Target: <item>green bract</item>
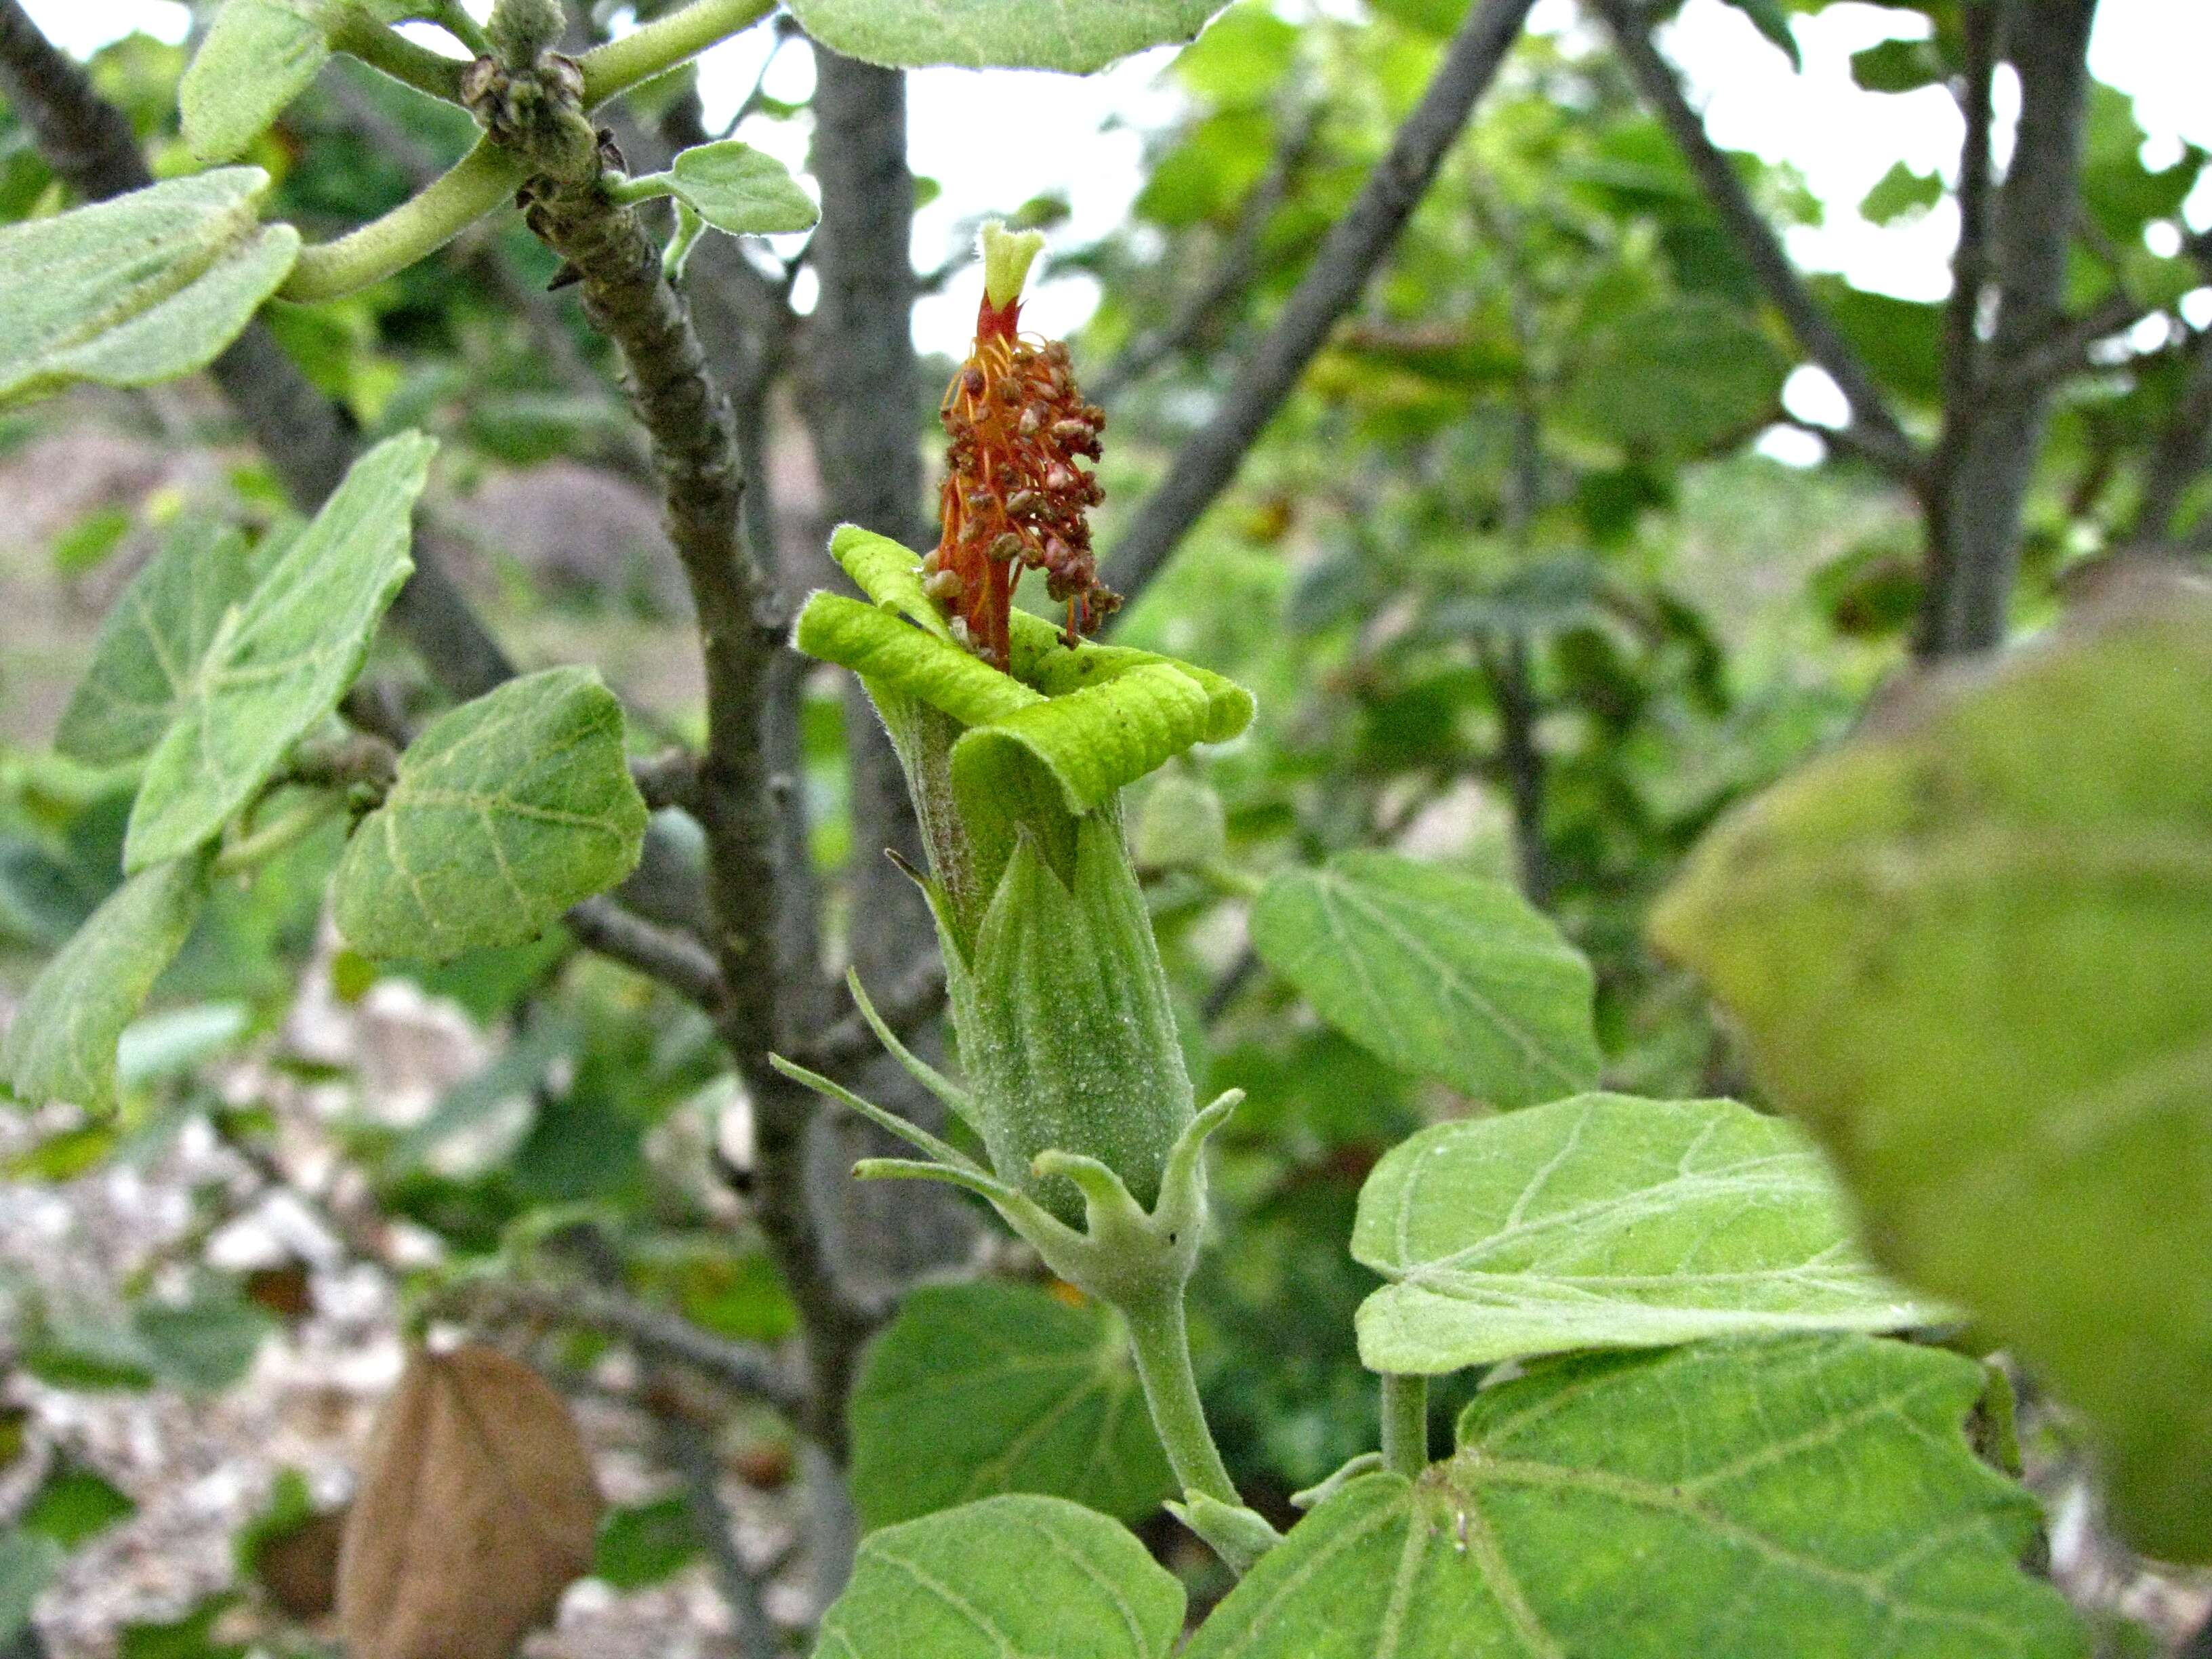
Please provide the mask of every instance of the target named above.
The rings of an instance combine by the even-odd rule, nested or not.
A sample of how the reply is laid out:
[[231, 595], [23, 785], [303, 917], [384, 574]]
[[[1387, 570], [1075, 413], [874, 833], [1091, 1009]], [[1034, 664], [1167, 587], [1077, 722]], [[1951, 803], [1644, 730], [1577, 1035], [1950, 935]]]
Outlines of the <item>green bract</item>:
[[1119, 790], [1196, 744], [1234, 738], [1251, 718], [1250, 696], [1222, 678], [1147, 652], [1085, 644], [1066, 647], [1051, 623], [1017, 612], [1012, 619], [1011, 674], [990, 667], [951, 641], [948, 626], [921, 589], [916, 555], [884, 538], [848, 526], [836, 532], [830, 550], [874, 603], [817, 593], [799, 618], [798, 647], [860, 673], [902, 757], [931, 853], [930, 899], [939, 922], [969, 1091], [964, 1104], [999, 1175], [1071, 1222], [1082, 1212], [1075, 1186], [1064, 1176], [1038, 1177], [1032, 1161], [1048, 1151], [1097, 1158], [1144, 1204], [1154, 1202], [1169, 1150], [1193, 1121], [1193, 1102], [1163, 971], [1124, 840]]

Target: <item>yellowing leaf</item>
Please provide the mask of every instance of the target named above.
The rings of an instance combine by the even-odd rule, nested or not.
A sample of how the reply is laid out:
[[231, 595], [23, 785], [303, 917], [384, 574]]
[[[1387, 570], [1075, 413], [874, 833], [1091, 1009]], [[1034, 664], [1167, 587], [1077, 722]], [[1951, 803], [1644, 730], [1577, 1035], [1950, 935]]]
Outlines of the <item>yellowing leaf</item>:
[[1924, 691], [1715, 828], [1654, 917], [1655, 937], [1701, 974], [1746, 1030], [1762, 1077], [1829, 1147], [1856, 1197], [1875, 1258], [1907, 1282], [1961, 1304], [2090, 1420], [2104, 1453], [2116, 1516], [2136, 1543], [2163, 1557], [2212, 1559], [2212, 1231], [2202, 1176], [2212, 1159], [2212, 610], [2203, 584], [2172, 584], [1972, 678]]

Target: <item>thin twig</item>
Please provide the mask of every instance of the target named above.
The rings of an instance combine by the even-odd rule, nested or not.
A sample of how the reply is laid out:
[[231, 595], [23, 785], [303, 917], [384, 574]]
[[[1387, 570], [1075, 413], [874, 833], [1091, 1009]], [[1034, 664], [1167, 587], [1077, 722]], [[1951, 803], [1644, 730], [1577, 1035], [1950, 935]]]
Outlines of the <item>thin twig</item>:
[[1993, 201], [1986, 274], [1996, 292], [1996, 320], [1987, 349], [1987, 369], [1960, 403], [1947, 408], [1947, 425], [1959, 428], [1940, 453], [1942, 471], [1930, 492], [1929, 574], [1914, 645], [1923, 659], [1988, 650], [2003, 640], [2017, 572], [2021, 511], [2043, 444], [2049, 387], [2015, 381], [2012, 372], [2064, 325], [2062, 300], [2077, 208], [2089, 78], [2085, 58], [2095, 0], [2014, 0], [2001, 44], [2021, 80], [2021, 112], [2011, 162]]
[[629, 763], [630, 775], [649, 808], [655, 811], [673, 807], [690, 811], [698, 789], [699, 757], [684, 747], [671, 747], [651, 756], [633, 758]]
[[582, 901], [565, 913], [564, 922], [580, 944], [673, 989], [710, 1013], [720, 1012], [730, 999], [728, 987], [713, 954], [690, 935], [644, 920], [609, 897], [602, 896]]
[[681, 1478], [687, 1508], [714, 1571], [714, 1578], [734, 1620], [734, 1644], [740, 1659], [778, 1659], [781, 1645], [763, 1601], [760, 1580], [737, 1548], [732, 1518], [719, 1489], [720, 1466], [710, 1432], [690, 1418], [669, 1413], [658, 1419], [665, 1455]]
[[2132, 532], [2137, 541], [2160, 541], [2170, 537], [2184, 495], [2212, 459], [2212, 328], [2196, 333], [2190, 343], [2186, 379], [2175, 411], [2161, 433], [2146, 466], [2142, 504]]
[[483, 1316], [531, 1318], [569, 1325], [620, 1338], [653, 1358], [681, 1363], [729, 1390], [793, 1413], [801, 1405], [801, 1389], [765, 1348], [714, 1335], [673, 1313], [611, 1291], [568, 1279], [555, 1284], [507, 1276], [470, 1279], [455, 1283], [441, 1300], [453, 1310]]
[[1917, 480], [1922, 460], [1859, 356], [1814, 299], [1785, 252], [1779, 237], [1757, 208], [1728, 156], [1715, 144], [1683, 91], [1678, 76], [1651, 41], [1649, 20], [1626, 0], [1595, 0], [1596, 8], [1608, 25], [1629, 74], [1644, 99], [1668, 130], [1732, 241], [1763, 290], [1809, 356], [1837, 382], [1852, 413], [1853, 447], [1903, 480]]
[[1358, 300], [1434, 178], [1479, 98], [1488, 88], [1521, 30], [1534, 0], [1478, 0], [1457, 30], [1433, 79], [1347, 212], [1335, 225], [1274, 325], [1239, 369], [1209, 422], [1183, 444], [1164, 480], [1141, 505], [1107, 562], [1106, 580], [1126, 595], [1134, 596], [1153, 578], [1197, 520], [1233, 479], [1247, 453], [1291, 393], [1337, 321]]
[[1126, 388], [1195, 341], [1229, 301], [1249, 284], [1256, 268], [1264, 233], [1287, 197], [1297, 173], [1310, 151], [1319, 121], [1319, 111], [1308, 107], [1288, 123], [1266, 174], [1247, 196], [1227, 246], [1208, 278], [1190, 293], [1164, 327], [1135, 340], [1089, 382], [1087, 389], [1094, 401], [1110, 406]]
[[[946, 987], [942, 963], [933, 955], [913, 967], [907, 976], [875, 1000], [878, 1012], [893, 1032], [904, 1039], [944, 1006]], [[856, 1008], [806, 1041], [795, 1046], [790, 1057], [809, 1069], [831, 1073], [878, 1052], [879, 1046], [871, 1028]]]

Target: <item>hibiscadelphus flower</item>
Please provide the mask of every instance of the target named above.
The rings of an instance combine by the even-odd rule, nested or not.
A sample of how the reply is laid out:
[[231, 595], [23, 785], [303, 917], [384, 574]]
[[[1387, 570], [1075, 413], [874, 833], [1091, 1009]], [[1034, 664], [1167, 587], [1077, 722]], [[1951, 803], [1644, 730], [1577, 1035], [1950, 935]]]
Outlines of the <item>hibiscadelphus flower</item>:
[[[957, 1084], [908, 1050], [848, 975], [857, 1006], [890, 1053], [974, 1133], [981, 1160], [808, 1070], [772, 1055], [779, 1070], [906, 1140], [921, 1158], [863, 1159], [857, 1176], [944, 1181], [983, 1196], [1060, 1278], [1121, 1310], [1152, 1414], [1187, 1498], [1176, 1511], [1240, 1568], [1277, 1541], [1270, 1523], [1243, 1505], [1207, 1431], [1188, 1360], [1182, 1297], [1206, 1225], [1205, 1142], [1242, 1099], [1234, 1090], [1198, 1109], [1156, 938], [1123, 831], [1121, 790], [1195, 745], [1233, 739], [1254, 716], [1251, 695], [1217, 673], [1150, 652], [1081, 639], [1118, 601], [1098, 585], [1084, 514], [1100, 492], [1079, 460], [1096, 458], [1100, 419], [1076, 392], [1064, 349], [1018, 336], [1019, 291], [1040, 240], [990, 228], [983, 236], [986, 287], [975, 349], [944, 406], [953, 447], [941, 542], [927, 557], [853, 525], [836, 530], [830, 551], [866, 599], [817, 592], [798, 617], [796, 648], [858, 673], [898, 753], [930, 858], [921, 881], [937, 924], [963, 1077]], [[1012, 608], [1012, 589], [1024, 568], [1043, 568], [1064, 623]]]
[[1010, 664], [1009, 619], [1013, 589], [1024, 569], [1043, 571], [1050, 599], [1066, 606], [1066, 642], [1093, 631], [1121, 603], [1099, 580], [1088, 521], [1088, 510], [1103, 500], [1103, 489], [1082, 461], [1098, 459], [1105, 413], [1081, 397], [1065, 344], [1020, 335], [1021, 288], [1042, 240], [1036, 233], [1009, 234], [994, 223], [983, 232], [985, 280], [973, 349], [948, 386], [939, 413], [949, 439], [939, 545], [923, 562], [927, 591], [949, 611], [954, 637], [991, 665], [1005, 670]]

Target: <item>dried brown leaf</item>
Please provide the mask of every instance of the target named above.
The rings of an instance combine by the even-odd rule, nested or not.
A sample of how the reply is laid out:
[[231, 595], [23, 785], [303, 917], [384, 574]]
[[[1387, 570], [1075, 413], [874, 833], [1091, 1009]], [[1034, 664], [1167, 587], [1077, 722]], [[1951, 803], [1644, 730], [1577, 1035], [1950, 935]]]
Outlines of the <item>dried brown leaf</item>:
[[347, 1528], [338, 1571], [338, 1619], [349, 1659], [508, 1659], [525, 1632], [549, 1620], [564, 1588], [590, 1568], [600, 1505], [587, 1454], [565, 1402], [528, 1367], [495, 1351], [466, 1346], [444, 1354], [416, 1353], [378, 1419]]

